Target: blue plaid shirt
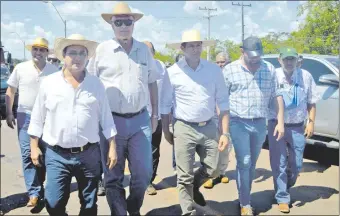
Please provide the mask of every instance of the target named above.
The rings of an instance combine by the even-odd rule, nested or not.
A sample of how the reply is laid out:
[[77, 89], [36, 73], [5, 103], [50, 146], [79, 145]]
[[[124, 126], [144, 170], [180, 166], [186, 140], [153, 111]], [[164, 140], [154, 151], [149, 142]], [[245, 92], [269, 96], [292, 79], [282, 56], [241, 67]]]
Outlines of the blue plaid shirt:
[[260, 67], [255, 73], [249, 72], [246, 68], [241, 65], [241, 60], [237, 60], [224, 67], [223, 72], [229, 93], [230, 107], [230, 113], [231, 117], [237, 117], [249, 119], [254, 118], [267, 118], [268, 115], [270, 98], [276, 95], [277, 82], [275, 74], [275, 70], [274, 66], [270, 63], [262, 60]]

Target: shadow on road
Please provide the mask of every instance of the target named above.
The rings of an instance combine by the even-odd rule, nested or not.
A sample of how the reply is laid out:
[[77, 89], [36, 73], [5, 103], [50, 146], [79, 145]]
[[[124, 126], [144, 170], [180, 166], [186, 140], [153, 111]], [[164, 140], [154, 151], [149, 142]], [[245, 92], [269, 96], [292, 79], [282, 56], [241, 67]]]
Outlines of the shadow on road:
[[168, 215], [181, 215], [182, 213], [181, 209], [179, 204], [175, 204], [177, 205], [172, 205], [167, 207], [157, 208], [155, 208], [145, 214], [147, 216], [151, 216]]
[[154, 187], [158, 190], [162, 190], [174, 187], [178, 186], [177, 185], [177, 177], [176, 175], [172, 175], [162, 179], [161, 182], [160, 182]]
[[28, 201], [28, 194], [26, 193], [18, 193], [20, 194], [16, 194], [8, 196], [4, 198], [1, 198], [0, 211], [4, 214], [5, 214], [15, 209], [20, 208], [26, 206], [26, 205]]
[[327, 169], [331, 167], [331, 165], [330, 164], [326, 165], [324, 164], [320, 164], [316, 162], [304, 162], [302, 168], [301, 173], [314, 172], [322, 173], [327, 170]]
[[[257, 168], [255, 171], [255, 175], [254, 180], [255, 183], [259, 183], [265, 181], [271, 177], [272, 176], [272, 172], [269, 170], [262, 168]], [[226, 176], [230, 179], [228, 180], [236, 180], [236, 170], [230, 170], [226, 172]], [[258, 179], [259, 178], [261, 179]]]

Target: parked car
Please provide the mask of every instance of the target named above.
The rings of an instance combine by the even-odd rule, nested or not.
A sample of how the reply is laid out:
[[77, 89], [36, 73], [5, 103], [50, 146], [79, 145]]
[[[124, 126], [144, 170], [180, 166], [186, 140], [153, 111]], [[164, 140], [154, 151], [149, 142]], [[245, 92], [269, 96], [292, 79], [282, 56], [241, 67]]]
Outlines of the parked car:
[[[317, 90], [321, 98], [316, 105], [316, 114], [314, 134], [311, 138], [306, 141], [309, 144], [320, 145], [335, 149], [339, 149], [339, 129], [340, 131], [339, 122], [339, 72], [340, 62], [338, 56], [337, 56], [306, 54], [302, 54], [303, 58], [303, 62], [301, 68], [306, 70], [311, 73], [317, 86]], [[273, 54], [269, 55], [265, 55], [263, 59], [273, 64], [277, 68], [281, 67], [278, 61], [278, 54]]]
[[[0, 112], [1, 120], [4, 120], [6, 117], [6, 103], [5, 105], [6, 91], [8, 86], [7, 84], [7, 80], [8, 80], [10, 75], [10, 71], [6, 64], [1, 64], [1, 80], [0, 99]], [[13, 113], [16, 118], [16, 114], [18, 103], [18, 93], [16, 93], [16, 94], [13, 105]]]

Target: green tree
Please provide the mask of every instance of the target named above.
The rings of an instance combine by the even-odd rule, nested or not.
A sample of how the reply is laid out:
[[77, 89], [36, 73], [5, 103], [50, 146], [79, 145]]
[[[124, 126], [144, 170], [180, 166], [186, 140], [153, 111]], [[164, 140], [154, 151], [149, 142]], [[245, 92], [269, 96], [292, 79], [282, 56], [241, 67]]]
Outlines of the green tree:
[[304, 4], [299, 6], [298, 11], [298, 16], [302, 16], [307, 11], [307, 15], [304, 23], [301, 24], [298, 31], [292, 33], [293, 38], [301, 43], [303, 42], [305, 47], [303, 51], [308, 53], [329, 54], [339, 54], [339, 9], [340, 5], [339, 1], [309, 1]]

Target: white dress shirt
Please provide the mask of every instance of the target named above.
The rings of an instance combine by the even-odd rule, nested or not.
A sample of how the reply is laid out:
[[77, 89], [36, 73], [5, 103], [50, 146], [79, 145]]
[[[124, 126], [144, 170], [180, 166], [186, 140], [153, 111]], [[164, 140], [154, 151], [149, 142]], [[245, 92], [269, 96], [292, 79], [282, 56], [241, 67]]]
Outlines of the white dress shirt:
[[33, 108], [34, 103], [39, 90], [39, 86], [41, 82], [44, 77], [58, 71], [58, 68], [51, 64], [47, 62], [43, 70], [39, 73], [32, 60], [20, 63], [14, 68], [14, 69], [9, 78], [7, 82], [8, 85], [18, 89], [19, 94], [18, 103], [18, 108], [17, 112], [27, 113], [30, 114]]
[[[167, 69], [164, 63], [157, 59], [155, 59], [157, 71], [159, 74], [157, 81], [158, 97], [158, 111], [160, 111], [160, 108], [161, 92], [163, 80], [164, 75]], [[148, 111], [151, 118], [152, 112], [152, 107], [150, 99], [147, 108]], [[160, 121], [161, 117], [159, 114], [159, 119]]]
[[149, 49], [145, 44], [133, 39], [133, 44], [130, 53], [127, 53], [116, 40], [112, 39], [100, 44], [97, 48], [95, 57], [91, 58], [87, 66], [89, 73], [99, 77], [105, 87], [110, 106], [112, 112], [123, 113], [136, 113], [148, 105], [149, 99], [149, 91], [148, 84], [155, 82], [157, 80], [158, 76], [154, 59]]
[[65, 79], [62, 70], [45, 78], [41, 85], [32, 113], [28, 133], [33, 136], [40, 137], [50, 145], [58, 145], [65, 148], [80, 147], [85, 145], [89, 142], [92, 143], [99, 142], [99, 123], [103, 129], [104, 136], [108, 139], [116, 135], [116, 129], [105, 92], [105, 88], [98, 78], [87, 73], [82, 83], [76, 89]]
[[184, 58], [166, 70], [169, 71], [164, 75], [161, 93], [161, 107], [160, 114], [169, 114], [173, 105], [174, 109], [173, 117], [190, 122], [201, 122], [209, 120], [214, 116], [215, 110], [217, 105], [221, 111], [229, 110], [229, 99], [226, 86], [221, 69], [217, 65], [201, 59], [196, 71], [189, 67], [185, 59]]

